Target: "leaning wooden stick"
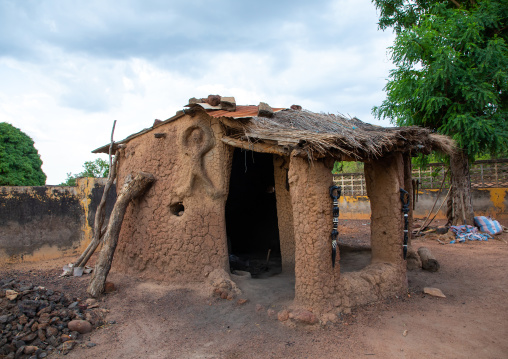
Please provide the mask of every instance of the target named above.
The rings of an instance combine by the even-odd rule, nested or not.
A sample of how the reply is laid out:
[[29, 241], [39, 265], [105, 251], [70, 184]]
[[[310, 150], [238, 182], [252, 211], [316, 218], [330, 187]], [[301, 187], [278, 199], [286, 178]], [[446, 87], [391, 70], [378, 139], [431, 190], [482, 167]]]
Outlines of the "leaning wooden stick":
[[84, 267], [99, 245], [104, 235], [105, 229], [103, 225], [105, 217], [105, 207], [107, 196], [112, 185], [115, 180], [117, 171], [117, 163], [119, 156], [119, 150], [116, 151], [115, 157], [112, 163], [112, 167], [110, 169], [110, 175], [104, 189], [103, 195], [100, 203], [96, 211], [96, 212], [93, 236], [92, 240], [85, 250], [81, 255], [76, 261], [72, 267]]
[[155, 179], [153, 175], [148, 173], [140, 172], [133, 180], [125, 184], [122, 189], [113, 208], [105, 235], [103, 247], [97, 260], [87, 292], [93, 297], [97, 297], [103, 293], [107, 276], [110, 270], [120, 231], [124, 216], [129, 203], [134, 199], [143, 194], [148, 187], [153, 183]]
[[103, 225], [105, 218], [105, 205], [109, 191], [116, 177], [117, 169], [117, 164], [119, 156], [119, 150], [118, 148], [112, 161], [112, 156], [114, 144], [114, 133], [116, 125], [116, 119], [113, 124], [111, 135], [111, 141], [109, 151], [109, 156], [110, 168], [106, 185], [105, 185], [101, 201], [96, 211], [92, 240], [85, 250], [72, 266], [75, 267], [84, 267], [97, 248], [104, 233]]

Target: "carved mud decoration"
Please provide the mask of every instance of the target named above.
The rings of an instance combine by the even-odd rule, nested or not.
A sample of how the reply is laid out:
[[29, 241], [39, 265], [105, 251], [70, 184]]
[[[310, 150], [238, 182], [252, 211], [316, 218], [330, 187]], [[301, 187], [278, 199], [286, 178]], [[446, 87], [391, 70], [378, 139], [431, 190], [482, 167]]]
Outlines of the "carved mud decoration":
[[222, 191], [215, 188], [206, 171], [204, 157], [214, 146], [214, 137], [211, 128], [197, 123], [187, 128], [182, 134], [180, 139], [182, 148], [182, 153], [190, 171], [187, 176], [183, 178], [183, 183], [176, 191], [177, 195], [182, 199], [191, 196], [196, 183], [200, 182], [208, 195], [212, 198], [218, 198], [224, 195]]

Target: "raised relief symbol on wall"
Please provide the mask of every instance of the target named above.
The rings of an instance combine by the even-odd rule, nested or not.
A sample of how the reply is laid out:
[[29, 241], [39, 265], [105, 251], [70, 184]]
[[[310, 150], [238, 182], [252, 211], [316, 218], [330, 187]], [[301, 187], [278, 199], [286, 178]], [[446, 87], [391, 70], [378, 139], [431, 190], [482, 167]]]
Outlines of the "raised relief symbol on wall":
[[214, 147], [213, 133], [209, 127], [198, 124], [194, 124], [185, 130], [181, 136], [182, 152], [185, 156], [188, 165], [183, 168], [188, 169], [187, 174], [183, 173], [183, 185], [177, 189], [177, 194], [181, 197], [190, 196], [195, 185], [199, 179], [208, 195], [213, 198], [220, 196], [220, 191], [217, 190], [207, 175], [204, 162], [204, 156]]

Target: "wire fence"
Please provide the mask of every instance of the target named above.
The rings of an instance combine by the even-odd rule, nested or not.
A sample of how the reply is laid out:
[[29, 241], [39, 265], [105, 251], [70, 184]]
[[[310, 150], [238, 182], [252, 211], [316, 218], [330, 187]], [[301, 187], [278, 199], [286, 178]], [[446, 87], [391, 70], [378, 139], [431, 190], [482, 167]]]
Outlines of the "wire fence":
[[[499, 159], [497, 160], [482, 160], [476, 161], [470, 166], [471, 188], [479, 188], [508, 187], [508, 159]], [[446, 173], [447, 167], [441, 163], [432, 163], [425, 169], [413, 169], [413, 180], [419, 180], [419, 189], [439, 189]], [[342, 194], [346, 196], [360, 196], [367, 195], [365, 181], [365, 177], [363, 173], [343, 173], [339, 174], [333, 174], [333, 180], [335, 184], [342, 187]], [[445, 181], [445, 188], [449, 188], [449, 177]]]

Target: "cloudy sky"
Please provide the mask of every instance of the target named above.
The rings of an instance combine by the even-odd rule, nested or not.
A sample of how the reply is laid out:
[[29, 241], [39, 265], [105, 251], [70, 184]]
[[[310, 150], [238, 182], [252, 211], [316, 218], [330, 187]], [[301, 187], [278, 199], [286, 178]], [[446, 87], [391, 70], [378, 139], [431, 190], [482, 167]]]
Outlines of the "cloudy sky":
[[369, 0], [259, 0], [255, 1], [223, 0], [210, 1], [190, 0], [133, 0], [115, 1], [97, 0], [75, 1], [53, 0], [0, 0], [0, 122], [11, 123], [32, 137], [44, 163], [42, 168], [48, 177], [47, 184], [57, 184], [64, 181], [68, 172], [79, 173], [85, 161], [98, 158], [90, 151], [109, 142], [113, 120], [118, 120], [114, 139], [119, 140], [152, 124], [154, 119], [167, 119], [184, 106], [190, 97], [205, 97], [210, 94], [235, 97], [238, 104], [258, 104], [261, 100], [275, 107], [287, 107], [296, 103], [311, 111], [341, 113], [380, 125], [390, 125], [372, 118], [371, 108], [381, 103], [385, 96], [383, 89], [392, 66], [386, 49], [394, 41], [391, 32], [378, 31], [376, 10]]

